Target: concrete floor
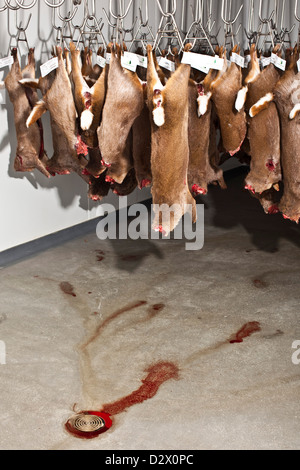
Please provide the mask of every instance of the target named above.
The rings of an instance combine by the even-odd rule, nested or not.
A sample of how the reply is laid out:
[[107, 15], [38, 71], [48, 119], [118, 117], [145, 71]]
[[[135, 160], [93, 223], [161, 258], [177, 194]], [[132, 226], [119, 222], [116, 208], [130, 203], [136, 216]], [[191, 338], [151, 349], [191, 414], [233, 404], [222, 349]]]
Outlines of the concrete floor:
[[[6, 363], [0, 365], [1, 388], [0, 397], [0, 449], [118, 450], [279, 449], [300, 449], [300, 366], [292, 362], [293, 342], [300, 339], [300, 234], [297, 226], [278, 215], [266, 216], [255, 199], [243, 189], [244, 173], [233, 171], [227, 177], [229, 188], [225, 191], [212, 186], [207, 196], [197, 202], [205, 202], [205, 242], [202, 251], [185, 251], [185, 240], [100, 241], [93, 232], [2, 268], [0, 272], [0, 339], [5, 346]], [[117, 404], [112, 415], [112, 428], [92, 439], [81, 439], [68, 433], [64, 424], [76, 411], [108, 409], [107, 404]], [[170, 371], [163, 377], [163, 363]], [[154, 364], [158, 368], [150, 377]], [[239, 337], [242, 342], [229, 342]], [[145, 394], [133, 394], [137, 389]]]

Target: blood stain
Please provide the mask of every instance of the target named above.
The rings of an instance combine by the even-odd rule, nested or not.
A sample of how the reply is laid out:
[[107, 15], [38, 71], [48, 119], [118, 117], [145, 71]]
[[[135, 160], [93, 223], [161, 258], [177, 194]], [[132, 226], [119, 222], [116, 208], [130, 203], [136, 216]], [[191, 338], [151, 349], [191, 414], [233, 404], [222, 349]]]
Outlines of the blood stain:
[[70, 295], [74, 297], [76, 297], [76, 294], [74, 292], [74, 287], [68, 282], [64, 281], [59, 284], [61, 290], [66, 294]]
[[93, 342], [107, 325], [109, 323], [115, 319], [122, 314], [138, 307], [142, 305], [148, 304], [147, 303], [147, 301], [140, 301], [133, 303], [126, 306], [117, 310], [107, 318], [99, 325], [90, 339], [80, 347], [83, 349], [89, 344]]
[[104, 252], [103, 250], [96, 250], [97, 256], [97, 261], [99, 261], [99, 262], [103, 260], [104, 258], [105, 253]]
[[149, 306], [148, 313], [149, 317], [151, 318], [153, 317], [166, 306], [162, 303], [158, 303], [151, 306]]
[[130, 394], [114, 402], [108, 404], [104, 404], [101, 412], [107, 413], [110, 415], [115, 415], [120, 413], [132, 406], [143, 402], [155, 396], [160, 386], [165, 382], [171, 379], [178, 379], [178, 375], [179, 369], [177, 365], [171, 362], [167, 362], [161, 361], [147, 368], [145, 372], [148, 372], [147, 376], [142, 380], [142, 385]]
[[255, 279], [254, 278], [253, 283], [256, 288], [264, 288], [268, 286], [268, 284], [264, 281], [259, 279]]
[[244, 324], [240, 330], [228, 340], [231, 344], [234, 343], [239, 343], [243, 342], [243, 339], [250, 336], [252, 334], [261, 330], [260, 324], [256, 321], [251, 321], [253, 322], [248, 322]]

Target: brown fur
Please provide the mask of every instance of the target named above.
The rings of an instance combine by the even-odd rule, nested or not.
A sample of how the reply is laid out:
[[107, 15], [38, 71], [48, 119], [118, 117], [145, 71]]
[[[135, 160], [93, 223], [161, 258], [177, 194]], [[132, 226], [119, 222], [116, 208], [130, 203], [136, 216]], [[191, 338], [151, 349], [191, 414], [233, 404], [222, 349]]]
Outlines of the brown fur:
[[[282, 179], [281, 173], [280, 154], [280, 125], [278, 113], [275, 105], [272, 101], [261, 111], [252, 118], [248, 116], [247, 120], [248, 126], [248, 135], [251, 159], [250, 166], [250, 171], [245, 181], [246, 185], [257, 193], [262, 193], [270, 188]], [[249, 73], [250, 77], [245, 78], [248, 83], [248, 92], [245, 107], [247, 112], [256, 102], [268, 93], [272, 93], [275, 86], [280, 77], [280, 73], [273, 64], [270, 64], [259, 73], [256, 73], [254, 82], [250, 80], [253, 75], [252, 71], [257, 69], [259, 65], [256, 51], [251, 50], [251, 69]]]
[[50, 117], [54, 151], [53, 155], [48, 163], [47, 167], [51, 173], [66, 174], [64, 173], [75, 172], [88, 182], [88, 178], [82, 175], [82, 169], [88, 163], [82, 154], [78, 156], [76, 149], [78, 142], [78, 132], [76, 118], [76, 111], [70, 81], [63, 61], [61, 48], [57, 48], [58, 63], [58, 67], [55, 72], [51, 77], [40, 78], [38, 86], [41, 90], [43, 95], [43, 101], [38, 104], [33, 110], [31, 116], [31, 125], [34, 123], [41, 111], [49, 111]]
[[197, 100], [198, 94], [197, 87], [197, 83], [190, 79], [189, 82], [189, 123], [188, 127], [189, 149], [188, 181], [189, 187], [192, 194], [206, 194], [209, 184], [218, 181], [223, 188], [225, 185], [222, 170], [217, 168], [214, 161], [210, 159], [210, 146], [211, 138], [217, 137], [211, 135], [211, 127], [214, 125], [212, 121], [212, 103], [208, 102], [208, 108], [205, 114], [199, 117], [197, 111]]
[[144, 94], [145, 98], [144, 107], [140, 115], [135, 120], [132, 127], [133, 146], [132, 150], [133, 162], [138, 185], [140, 189], [151, 184], [152, 179], [151, 166], [151, 126], [149, 112], [146, 102], [147, 90], [146, 85], [144, 88]]
[[133, 166], [132, 158], [126, 150], [127, 141], [130, 131], [135, 120], [142, 112], [144, 105], [143, 87], [136, 73], [130, 71], [122, 68], [120, 61], [120, 51], [117, 56], [113, 50], [111, 58], [108, 75], [107, 92], [105, 103], [103, 109], [102, 120], [97, 132], [100, 149], [104, 162], [108, 166], [107, 175], [113, 181], [120, 184]]
[[153, 222], [153, 228], [163, 232], [167, 235], [176, 227], [183, 215], [187, 210], [186, 204], [191, 205], [193, 221], [196, 221], [196, 205], [187, 185], [187, 177], [189, 153], [188, 136], [188, 87], [190, 72], [190, 65], [181, 64], [171, 76], [161, 92], [165, 116], [165, 123], [159, 127], [153, 121], [152, 114], [154, 107], [154, 91], [158, 78], [153, 57], [152, 47], [148, 44], [147, 49], [148, 58], [147, 81], [148, 106], [150, 111], [151, 121], [151, 163], [153, 183], [152, 188], [153, 203], [157, 205], [165, 204], [169, 207], [176, 203], [176, 208], [171, 212], [169, 220], [164, 220], [164, 211], [155, 211], [155, 216]]
[[289, 114], [296, 103], [300, 101], [300, 72], [298, 72], [296, 63], [299, 57], [298, 51], [294, 50], [289, 67], [277, 83], [274, 92], [274, 98], [280, 116], [281, 134], [281, 162], [282, 166], [284, 187], [283, 196], [278, 207], [284, 216], [298, 223], [300, 216], [300, 150], [299, 143], [300, 135], [299, 131], [300, 127], [300, 116], [298, 113], [293, 120], [289, 120]]
[[[104, 69], [97, 80], [92, 87], [89, 87], [85, 81], [79, 64], [80, 51], [77, 50], [74, 43], [70, 43], [70, 47], [72, 63], [72, 78], [74, 85], [74, 98], [79, 120], [84, 109], [89, 109], [93, 116], [91, 124], [88, 129], [81, 130], [81, 137], [83, 142], [87, 145], [89, 153], [89, 162], [85, 169], [87, 173], [89, 173], [94, 176], [100, 175], [106, 168], [102, 163], [102, 160], [98, 143], [97, 130], [100, 124], [104, 104], [105, 100], [108, 68], [108, 64]], [[84, 94], [86, 92], [90, 93], [90, 102], [89, 107], [85, 104], [87, 100]]]
[[[225, 73], [219, 73], [216, 78], [212, 83], [210, 87], [212, 94], [212, 100], [214, 101], [219, 119], [223, 145], [224, 149], [232, 155], [236, 153], [239, 149], [246, 136], [246, 118], [243, 108], [239, 113], [235, 109], [235, 102], [237, 94], [241, 87], [242, 83], [242, 72], [240, 67], [236, 63], [231, 63]], [[223, 56], [226, 62], [226, 56], [224, 51]], [[233, 52], [239, 52], [234, 47]]]
[[[30, 50], [28, 56], [28, 62], [25, 68], [21, 71], [17, 55], [17, 49], [13, 49], [12, 53], [14, 61], [10, 70], [5, 80], [5, 85], [14, 108], [14, 118], [17, 140], [16, 156], [14, 162], [14, 167], [16, 171], [30, 172], [36, 169], [49, 178], [50, 174], [46, 168], [48, 158], [46, 152], [42, 150], [41, 146], [42, 140], [42, 126], [41, 122], [35, 124], [29, 130], [26, 126], [26, 121], [31, 112], [32, 108], [38, 100], [38, 96], [36, 90], [23, 87], [18, 81], [24, 78], [29, 79], [35, 79], [35, 70], [34, 49]], [[39, 114], [38, 120], [41, 116]]]

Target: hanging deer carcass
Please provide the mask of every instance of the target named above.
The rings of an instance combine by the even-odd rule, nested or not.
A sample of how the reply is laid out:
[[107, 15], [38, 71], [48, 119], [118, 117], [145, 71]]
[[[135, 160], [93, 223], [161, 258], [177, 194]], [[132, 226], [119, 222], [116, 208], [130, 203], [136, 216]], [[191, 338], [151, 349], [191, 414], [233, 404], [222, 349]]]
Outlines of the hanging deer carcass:
[[67, 174], [71, 172], [75, 172], [81, 176], [87, 182], [88, 178], [82, 174], [82, 169], [86, 166], [88, 162], [85, 157], [87, 154], [87, 146], [83, 144], [78, 132], [76, 117], [76, 112], [70, 80], [63, 60], [61, 47], [56, 48], [58, 63], [58, 68], [45, 77], [41, 77], [38, 81], [24, 80], [19, 81], [25, 86], [29, 86], [37, 88], [41, 90], [43, 96], [42, 100], [38, 101], [27, 119], [26, 124], [29, 128], [40, 118], [42, 114], [49, 110], [52, 134], [54, 153], [47, 165], [48, 170], [53, 174]]
[[121, 62], [121, 49], [118, 47], [112, 49], [108, 75], [106, 100], [104, 104], [101, 123], [97, 132], [99, 145], [104, 165], [107, 167], [107, 174], [106, 178], [108, 182], [121, 184], [124, 179], [133, 166], [133, 161], [132, 156], [125, 150], [128, 145], [127, 140], [135, 120], [142, 112], [144, 105], [144, 94], [142, 82], [138, 77], [136, 73], [122, 67]]
[[38, 101], [38, 96], [36, 90], [26, 89], [20, 84], [20, 80], [25, 79], [30, 80], [35, 78], [35, 68], [34, 49], [30, 49], [28, 56], [28, 63], [25, 68], [21, 70], [17, 54], [17, 48], [12, 49], [13, 63], [4, 83], [14, 108], [14, 121], [16, 130], [17, 142], [16, 156], [14, 162], [14, 167], [16, 171], [24, 171], [29, 172], [35, 169], [39, 170], [45, 176], [50, 177], [50, 173], [46, 168], [48, 160], [44, 147], [43, 130], [42, 122], [39, 118], [29, 130], [26, 126], [26, 121], [35, 105]]
[[[280, 77], [280, 72], [272, 62], [261, 71], [255, 45], [253, 45], [250, 51], [251, 59], [249, 73], [245, 79], [244, 86], [239, 93], [236, 102], [236, 107], [240, 108], [243, 103], [243, 97], [245, 97], [245, 108], [247, 115], [247, 119], [249, 150], [251, 156], [250, 165], [250, 171], [247, 176], [245, 182], [245, 188], [249, 190], [260, 199], [264, 208], [267, 213], [274, 213], [278, 210], [276, 204], [273, 204], [269, 194], [273, 193], [276, 198], [276, 192], [279, 188], [279, 183], [282, 179], [280, 157], [280, 125], [278, 113], [275, 103], [268, 100], [268, 97], [272, 97], [273, 90]], [[268, 197], [264, 198], [264, 191], [269, 191]], [[270, 192], [274, 185], [275, 191]], [[277, 47], [272, 53], [277, 53]]]
[[152, 47], [148, 44], [147, 49], [148, 64], [147, 73], [147, 99], [151, 120], [151, 157], [152, 179], [152, 193], [154, 208], [154, 219], [152, 225], [153, 229], [167, 235], [175, 228], [184, 214], [190, 212], [194, 223], [196, 220], [196, 203], [189, 190], [188, 183], [188, 168], [189, 154], [188, 131], [188, 90], [191, 65], [181, 64], [171, 76], [165, 85], [161, 81], [157, 72], [154, 61]]

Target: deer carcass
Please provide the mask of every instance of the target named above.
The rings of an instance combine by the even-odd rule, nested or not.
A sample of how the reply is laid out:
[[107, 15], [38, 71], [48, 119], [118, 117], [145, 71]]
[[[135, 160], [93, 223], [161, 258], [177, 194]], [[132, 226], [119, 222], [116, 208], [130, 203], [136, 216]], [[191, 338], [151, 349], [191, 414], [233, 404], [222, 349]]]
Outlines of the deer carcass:
[[134, 122], [141, 113], [144, 106], [144, 100], [143, 85], [136, 73], [122, 67], [121, 62], [121, 52], [118, 47], [117, 54], [113, 47], [111, 56], [108, 74], [106, 99], [104, 104], [101, 123], [97, 132], [99, 145], [103, 161], [107, 168], [107, 181], [121, 183], [133, 166], [132, 156], [126, 152], [127, 140]]
[[299, 58], [299, 51], [295, 48], [290, 60], [290, 64], [275, 86], [273, 93], [275, 102], [279, 113], [281, 130], [281, 161], [283, 177], [283, 195], [279, 204], [279, 209], [282, 213], [284, 217], [292, 220], [298, 223], [300, 216], [300, 148], [299, 144], [300, 134], [299, 130], [300, 128], [300, 72], [298, 72], [297, 61]]
[[14, 167], [16, 171], [32, 171], [36, 169], [49, 178], [50, 174], [46, 168], [48, 160], [48, 158], [44, 149], [43, 130], [42, 123], [40, 119], [29, 129], [26, 126], [26, 121], [32, 110], [38, 100], [38, 96], [36, 90], [28, 89], [25, 88], [18, 82], [23, 79], [35, 79], [35, 68], [34, 49], [30, 49], [28, 56], [28, 63], [25, 68], [21, 70], [17, 54], [17, 50], [15, 47], [12, 51], [14, 61], [8, 74], [4, 82], [14, 109], [14, 118], [17, 140], [16, 156], [14, 162]]
[[152, 225], [153, 229], [161, 232], [167, 235], [176, 227], [184, 213], [191, 212], [193, 222], [196, 220], [196, 203], [189, 190], [188, 183], [188, 168], [189, 154], [188, 131], [188, 90], [191, 65], [181, 64], [171, 76], [165, 85], [163, 85], [156, 70], [152, 48], [149, 44], [147, 50], [148, 61], [147, 76], [147, 101], [151, 118], [151, 158], [152, 180], [152, 193], [154, 208], [154, 219]]
[[96, 82], [90, 87], [82, 74], [82, 69], [80, 57], [80, 51], [76, 49], [75, 45], [72, 41], [70, 45], [72, 68], [72, 79], [74, 87], [74, 97], [76, 109], [79, 117], [80, 127], [80, 135], [81, 139], [87, 147], [88, 150], [89, 162], [85, 168], [83, 173], [92, 175], [95, 177], [99, 176], [106, 168], [102, 163], [101, 155], [98, 143], [97, 130], [100, 124], [103, 106], [105, 100], [108, 65], [106, 65]]
[[[208, 93], [211, 93], [211, 98], [215, 105], [220, 124], [222, 142], [225, 152], [228, 152], [231, 156], [236, 154], [240, 149], [245, 138], [247, 129], [246, 124], [246, 116], [243, 108], [238, 111], [235, 108], [235, 103], [238, 91], [242, 88], [242, 68], [232, 61], [227, 69], [226, 51], [221, 50], [220, 55], [224, 60], [224, 68], [218, 73], [216, 78], [211, 83]], [[232, 49], [232, 53], [238, 53], [237, 45]]]
[[[272, 188], [273, 184], [277, 190], [279, 181], [282, 179], [281, 173], [280, 154], [280, 125], [278, 113], [275, 103], [268, 101], [268, 96], [272, 96], [273, 89], [280, 77], [280, 73], [273, 63], [268, 64], [261, 72], [255, 46], [252, 46], [250, 51], [251, 59], [249, 72], [245, 80], [245, 85], [241, 92], [245, 95], [246, 91], [245, 109], [247, 113], [249, 150], [251, 158], [250, 163], [250, 171], [245, 180], [245, 188], [254, 193], [260, 194]], [[268, 207], [264, 206], [267, 212], [274, 213], [276, 207], [272, 204]], [[238, 96], [236, 104], [239, 107], [242, 103]], [[263, 109], [259, 109], [260, 105]]]
[[203, 81], [199, 83], [190, 78], [189, 83], [189, 123], [188, 128], [189, 150], [188, 180], [190, 190], [193, 195], [206, 194], [209, 184], [218, 181], [222, 188], [226, 187], [223, 177], [223, 171], [218, 167], [217, 158], [215, 154], [216, 146], [212, 144], [216, 142], [216, 136], [214, 130], [214, 117], [212, 111], [213, 103], [209, 100], [210, 96], [209, 88], [216, 75], [216, 71], [211, 69]]
[[67, 174], [74, 171], [88, 181], [88, 179], [82, 173], [82, 169], [88, 163], [85, 157], [87, 154], [87, 148], [82, 142], [78, 133], [76, 117], [76, 111], [70, 82], [66, 68], [63, 60], [61, 47], [57, 47], [58, 68], [45, 77], [41, 78], [37, 81], [25, 80], [21, 80], [22, 85], [40, 88], [43, 96], [42, 100], [38, 101], [26, 121], [26, 125], [30, 127], [40, 118], [42, 114], [49, 110], [52, 134], [54, 153], [47, 165], [49, 172], [53, 174]]

